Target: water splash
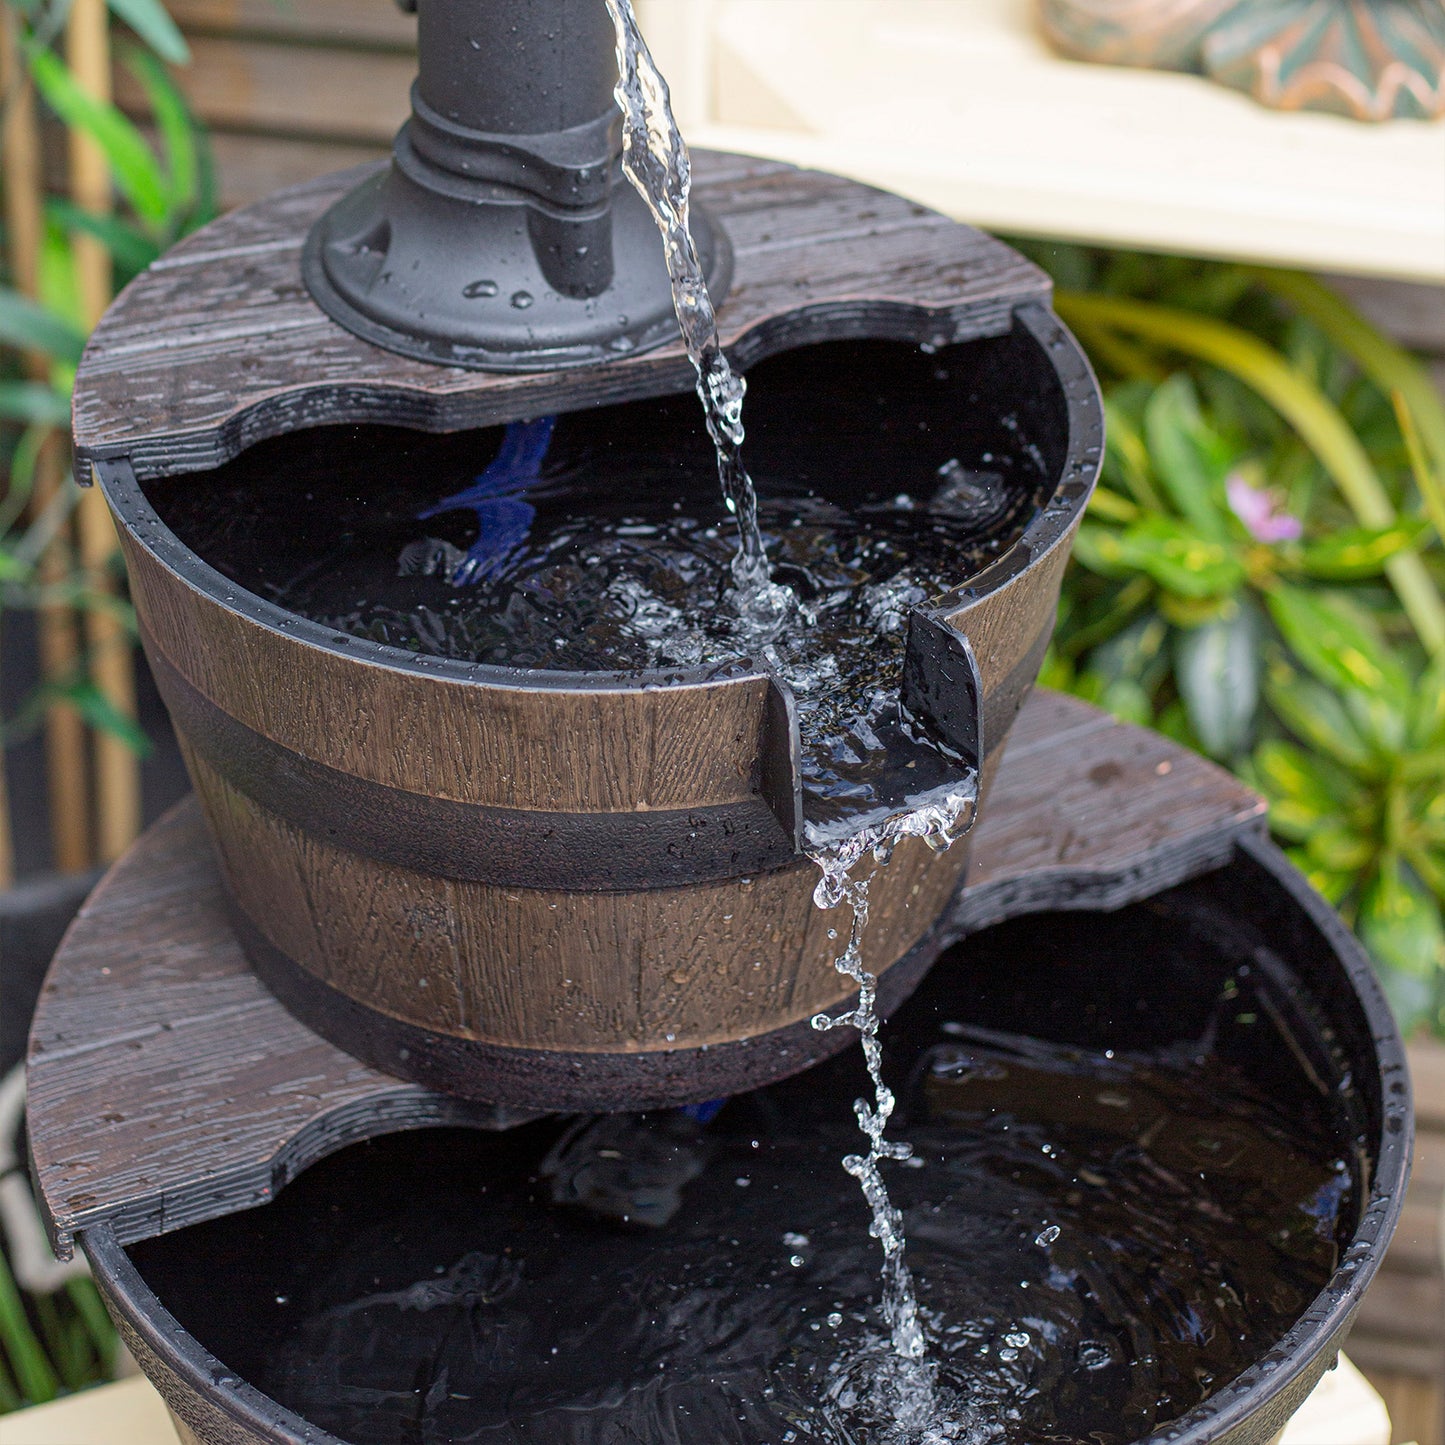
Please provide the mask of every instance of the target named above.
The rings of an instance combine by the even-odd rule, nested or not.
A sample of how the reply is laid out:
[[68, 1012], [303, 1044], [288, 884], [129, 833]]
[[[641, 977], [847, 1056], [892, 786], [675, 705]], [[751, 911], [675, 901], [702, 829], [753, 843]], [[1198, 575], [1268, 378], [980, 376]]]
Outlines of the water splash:
[[[936, 852], [946, 849], [971, 826], [976, 812], [977, 784], [972, 777], [915, 800], [910, 808], [859, 829], [840, 841], [826, 842], [815, 833], [809, 838], [808, 854], [823, 874], [814, 890], [814, 903], [825, 910], [846, 902], [852, 912], [848, 940], [834, 967], [859, 985], [856, 1008], [842, 1015], [817, 1014], [811, 1025], [820, 1032], [850, 1025], [858, 1030], [875, 1097], [871, 1105], [860, 1097], [853, 1106], [860, 1127], [870, 1142], [868, 1154], [845, 1156], [844, 1168], [858, 1180], [872, 1215], [870, 1231], [883, 1248], [883, 1312], [895, 1354], [905, 1360], [921, 1362], [926, 1349], [915, 1289], [906, 1261], [902, 1214], [892, 1203], [879, 1166], [885, 1160], [906, 1160], [912, 1156], [912, 1146], [883, 1137], [896, 1102], [882, 1075], [876, 976], [865, 968], [861, 949], [869, 914], [869, 886], [876, 867], [887, 865], [896, 846], [907, 837], [920, 839]], [[921, 1369], [912, 1374], [910, 1390], [891, 1380], [909, 1402], [908, 1415], [924, 1422], [930, 1417], [931, 1375]], [[870, 853], [875, 866], [861, 872], [859, 866]]]
[[737, 520], [740, 546], [732, 564], [734, 603], [747, 631], [744, 641], [759, 645], [777, 634], [797, 612], [797, 599], [790, 588], [773, 583], [758, 522], [756, 491], [742, 460], [744, 379], [733, 371], [722, 349], [714, 309], [690, 226], [691, 159], [671, 109], [669, 89], [640, 32], [630, 0], [605, 0], [614, 25], [620, 79], [614, 93], [623, 117], [622, 169], [647, 206], [662, 235], [676, 314], [685, 346], [697, 374], [697, 391], [717, 454], [719, 478], [727, 506]]

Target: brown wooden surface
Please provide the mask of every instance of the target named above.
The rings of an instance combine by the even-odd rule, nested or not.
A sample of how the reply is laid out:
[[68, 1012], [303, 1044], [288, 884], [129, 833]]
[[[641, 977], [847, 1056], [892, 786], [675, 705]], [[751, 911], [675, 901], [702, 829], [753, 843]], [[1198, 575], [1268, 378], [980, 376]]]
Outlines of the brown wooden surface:
[[[34, 1162], [60, 1250], [69, 1251], [76, 1231], [109, 1220], [125, 1242], [264, 1202], [306, 1165], [348, 1142], [394, 1129], [443, 1122], [498, 1123], [487, 1109], [399, 1082], [358, 1064], [296, 1023], [253, 977], [222, 915], [220, 883], [195, 804], [187, 800], [152, 829], [96, 890], [61, 947], [37, 1010], [31, 1045], [29, 1114]], [[961, 915], [970, 927], [1038, 906], [1115, 906], [1227, 861], [1235, 838], [1263, 826], [1263, 803], [1229, 775], [1152, 733], [1119, 723], [1074, 699], [1038, 692], [1021, 714], [976, 843]]]
[[[90, 459], [127, 456], [141, 477], [213, 468], [261, 438], [324, 422], [373, 421], [445, 432], [529, 415], [688, 389], [693, 375], [679, 342], [599, 367], [548, 373], [502, 374], [461, 370], [402, 358], [354, 337], [317, 309], [300, 281], [300, 250], [310, 223], [361, 176], [352, 171], [295, 187], [221, 219], [183, 242], [127, 288], [93, 335], [77, 378], [73, 413], [78, 473], [88, 481]], [[698, 153], [696, 198], [725, 224], [735, 256], [734, 282], [718, 313], [723, 342], [745, 367], [769, 351], [837, 335], [888, 334], [884, 320], [906, 312], [919, 340], [959, 340], [1005, 332], [1016, 306], [1049, 296], [1048, 278], [1007, 246], [910, 202], [846, 180], [747, 158]]]

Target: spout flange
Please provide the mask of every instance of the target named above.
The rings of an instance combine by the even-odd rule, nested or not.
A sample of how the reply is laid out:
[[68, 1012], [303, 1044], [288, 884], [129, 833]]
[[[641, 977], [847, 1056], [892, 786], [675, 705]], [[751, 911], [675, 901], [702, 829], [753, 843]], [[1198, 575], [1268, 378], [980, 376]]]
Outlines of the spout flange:
[[[648, 351], [678, 337], [664, 255], [654, 224], [639, 196], [620, 177], [591, 204], [569, 207], [500, 181], [444, 171], [418, 145], [415, 117], [399, 138], [390, 170], [368, 178], [329, 208], [309, 232], [302, 257], [302, 276], [311, 295], [324, 312], [352, 333], [384, 349], [419, 360], [475, 370], [533, 372], [605, 363]], [[692, 228], [713, 295], [722, 296], [732, 281], [732, 257], [726, 234], [702, 208], [693, 209]], [[500, 144], [488, 157], [500, 172], [528, 169], [526, 154]], [[603, 156], [604, 174], [616, 166]]]

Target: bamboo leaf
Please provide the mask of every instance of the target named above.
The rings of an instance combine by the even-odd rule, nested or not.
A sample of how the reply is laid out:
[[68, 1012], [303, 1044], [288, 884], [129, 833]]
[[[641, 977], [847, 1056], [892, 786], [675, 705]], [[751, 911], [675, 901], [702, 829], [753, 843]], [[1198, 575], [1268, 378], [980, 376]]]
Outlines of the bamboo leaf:
[[173, 64], [186, 64], [190, 58], [188, 45], [171, 17], [159, 0], [108, 0], [109, 8], [125, 23], [162, 59]]
[[67, 428], [70, 420], [70, 403], [68, 397], [51, 386], [38, 382], [0, 381], [0, 420], [14, 421], [53, 428]]
[[46, 102], [64, 122], [92, 138], [102, 151], [118, 188], [142, 219], [154, 223], [161, 223], [167, 215], [167, 185], [160, 163], [135, 126], [114, 106], [88, 93], [54, 52], [33, 48], [29, 53], [30, 72]]
[[94, 237], [103, 244], [121, 270], [131, 275], [138, 274], [159, 257], [161, 248], [155, 241], [117, 216], [92, 213], [62, 198], [48, 198], [46, 207], [48, 216], [66, 231], [78, 231]]
[[169, 176], [168, 226], [176, 228], [183, 217], [195, 206], [198, 186], [198, 168], [196, 126], [183, 97], [159, 61], [147, 52], [129, 48], [124, 55], [124, 61], [144, 89], [166, 154]]
[[8, 1358], [21, 1394], [31, 1405], [47, 1402], [57, 1397], [60, 1384], [41, 1344], [27, 1318], [21, 1297], [10, 1271], [4, 1252], [0, 1250], [0, 1342]]
[[25, 352], [37, 352], [61, 362], [73, 365], [79, 362], [85, 343], [85, 335], [67, 319], [8, 288], [0, 288], [0, 343]]
[[151, 750], [151, 742], [135, 720], [117, 709], [112, 701], [87, 677], [43, 689], [47, 698], [67, 701], [93, 727], [119, 739], [140, 757], [148, 756]]
[[1382, 392], [1401, 394], [1433, 460], [1435, 475], [1445, 477], [1445, 406], [1429, 374], [1417, 359], [1377, 330], [1338, 294], [1316, 279], [1302, 273], [1257, 268], [1253, 274], [1260, 285], [1307, 318], [1351, 356]]

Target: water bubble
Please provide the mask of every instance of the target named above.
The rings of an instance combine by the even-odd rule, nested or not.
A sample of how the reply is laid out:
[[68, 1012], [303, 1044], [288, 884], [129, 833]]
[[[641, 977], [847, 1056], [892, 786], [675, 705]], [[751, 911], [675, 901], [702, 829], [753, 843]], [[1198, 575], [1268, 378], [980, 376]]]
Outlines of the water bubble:
[[1035, 1237], [1035, 1245], [1045, 1247], [1055, 1242], [1060, 1237], [1061, 1229], [1058, 1225], [1048, 1225]]

